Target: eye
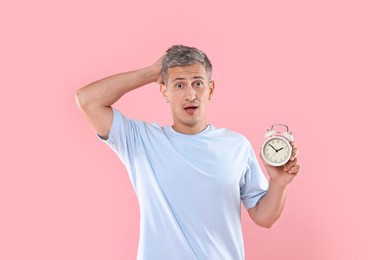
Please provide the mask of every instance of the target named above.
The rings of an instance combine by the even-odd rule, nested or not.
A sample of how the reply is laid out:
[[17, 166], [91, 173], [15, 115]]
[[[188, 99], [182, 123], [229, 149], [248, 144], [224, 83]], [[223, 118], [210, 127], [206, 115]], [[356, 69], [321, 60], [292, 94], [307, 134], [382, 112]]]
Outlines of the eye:
[[203, 86], [203, 82], [199, 81], [196, 81], [194, 85], [197, 87], [199, 87]]
[[175, 86], [176, 88], [181, 89], [185, 86], [181, 83], [177, 83]]

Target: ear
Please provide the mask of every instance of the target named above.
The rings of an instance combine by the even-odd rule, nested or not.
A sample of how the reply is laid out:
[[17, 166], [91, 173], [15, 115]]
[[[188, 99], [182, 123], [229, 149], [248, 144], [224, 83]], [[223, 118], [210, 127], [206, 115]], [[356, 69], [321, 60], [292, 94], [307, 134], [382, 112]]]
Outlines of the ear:
[[211, 80], [209, 84], [209, 92], [210, 90], [209, 95], [209, 100], [211, 100], [211, 95], [212, 97], [215, 88], [215, 84], [214, 80]]
[[160, 92], [161, 92], [166, 103], [170, 103], [169, 102], [167, 95], [167, 89], [165, 84], [160, 84]]

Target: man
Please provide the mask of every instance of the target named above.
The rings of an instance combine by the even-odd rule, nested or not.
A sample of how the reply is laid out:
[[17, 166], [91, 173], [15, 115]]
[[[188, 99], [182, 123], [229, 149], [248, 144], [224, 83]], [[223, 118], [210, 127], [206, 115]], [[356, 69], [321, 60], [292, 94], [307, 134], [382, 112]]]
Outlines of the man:
[[[263, 162], [270, 178], [268, 183], [261, 170], [251, 145], [247, 139], [240, 134], [208, 124], [205, 115], [208, 103], [213, 95], [215, 84], [211, 79], [212, 66], [207, 56], [198, 49], [180, 45], [175, 45], [168, 49], [166, 54], [151, 66], [141, 69], [111, 76], [90, 84], [78, 90], [76, 96], [78, 105], [95, 131], [117, 154], [126, 167], [139, 201], [140, 209], [140, 238], [137, 259], [153, 260], [160, 259], [174, 260], [207, 259], [244, 259], [244, 251], [240, 217], [240, 202], [242, 201], [250, 216], [257, 225], [268, 228], [278, 219], [284, 206], [286, 187], [293, 179], [300, 169], [297, 163], [297, 150], [294, 146], [291, 160], [283, 167], [273, 167]], [[170, 104], [173, 120], [173, 126], [161, 126], [130, 119], [111, 107], [123, 94], [153, 82], [160, 84], [160, 90], [165, 101]]]

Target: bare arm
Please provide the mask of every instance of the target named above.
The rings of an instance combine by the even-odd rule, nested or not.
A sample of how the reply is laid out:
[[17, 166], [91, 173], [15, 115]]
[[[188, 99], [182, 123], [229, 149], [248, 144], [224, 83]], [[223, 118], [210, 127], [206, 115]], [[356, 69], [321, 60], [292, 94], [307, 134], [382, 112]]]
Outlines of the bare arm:
[[113, 114], [111, 106], [113, 104], [126, 93], [149, 83], [156, 82], [161, 83], [161, 63], [163, 56], [156, 62], [150, 66], [142, 69], [118, 74], [110, 76], [89, 84], [86, 86], [77, 90], [76, 95], [76, 101], [81, 111], [83, 112], [94, 131], [107, 140], [113, 119]]
[[253, 221], [259, 226], [269, 228], [278, 220], [283, 210], [285, 202], [286, 196], [286, 190], [289, 183], [291, 183], [300, 170], [300, 166], [297, 162], [297, 158], [298, 150], [294, 142], [290, 142], [293, 148], [291, 160], [283, 166], [277, 167], [272, 166], [266, 163], [261, 156], [264, 165], [270, 178], [269, 184], [269, 188], [267, 192], [258, 202], [254, 208], [248, 209], [248, 212]]
[[275, 223], [280, 216], [283, 210], [285, 202], [286, 194], [286, 188], [278, 184], [272, 180], [270, 180], [269, 188], [267, 192], [259, 201], [254, 208], [249, 208], [248, 212], [253, 221], [259, 226], [269, 228]]

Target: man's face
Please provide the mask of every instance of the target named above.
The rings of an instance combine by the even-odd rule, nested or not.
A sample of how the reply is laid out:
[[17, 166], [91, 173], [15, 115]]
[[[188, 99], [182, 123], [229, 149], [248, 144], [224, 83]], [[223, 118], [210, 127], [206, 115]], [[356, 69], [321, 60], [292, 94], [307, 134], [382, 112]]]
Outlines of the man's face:
[[166, 85], [161, 85], [160, 88], [166, 102], [170, 103], [174, 123], [173, 128], [177, 131], [182, 133], [191, 134], [197, 133], [205, 129], [207, 125], [205, 114], [207, 108], [208, 102], [214, 89], [214, 82], [209, 79], [203, 65], [199, 63], [196, 63], [192, 65], [184, 67], [172, 67], [167, 70], [167, 80]]

